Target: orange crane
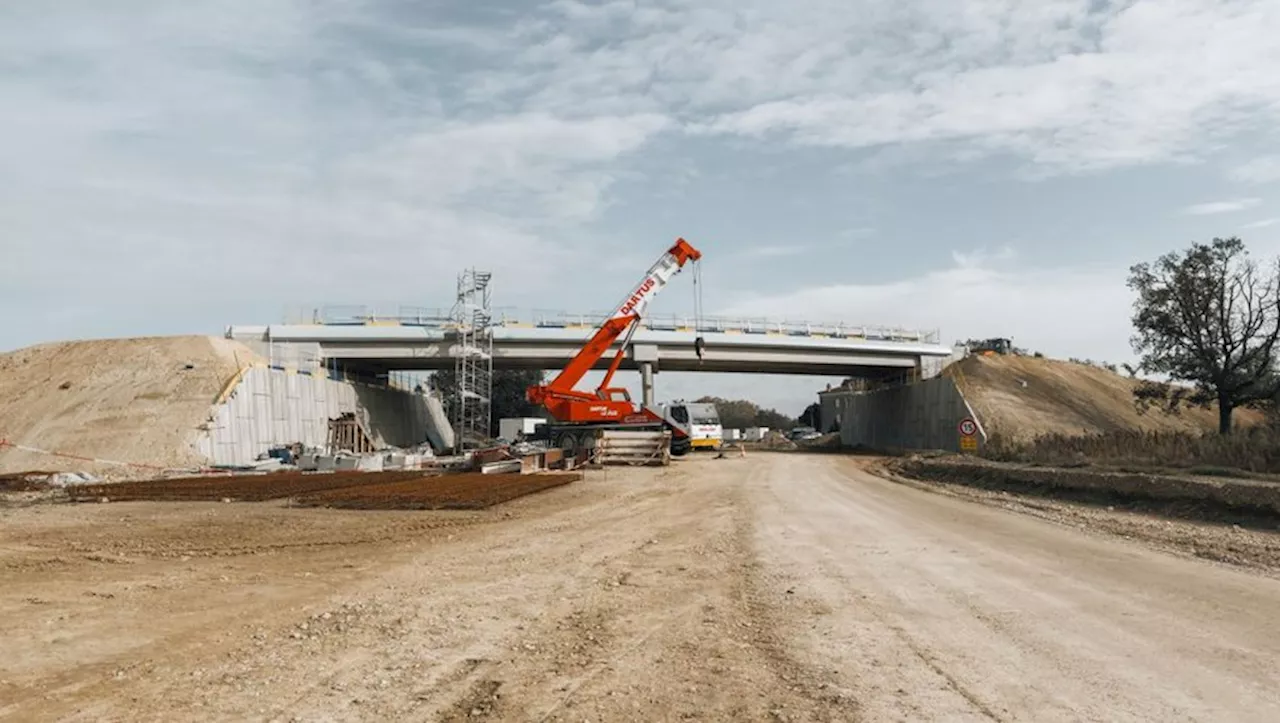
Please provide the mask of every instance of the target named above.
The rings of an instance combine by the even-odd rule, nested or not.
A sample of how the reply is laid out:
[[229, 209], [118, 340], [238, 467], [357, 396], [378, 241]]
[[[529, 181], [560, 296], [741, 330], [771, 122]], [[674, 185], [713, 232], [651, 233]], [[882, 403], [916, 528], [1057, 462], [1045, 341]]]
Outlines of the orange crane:
[[[673, 431], [672, 452], [681, 453], [689, 448], [688, 429], [654, 408], [634, 405], [626, 388], [610, 387], [613, 377], [619, 368], [632, 338], [650, 302], [689, 261], [698, 262], [702, 254], [681, 237], [658, 260], [565, 368], [548, 384], [531, 386], [526, 391], [527, 400], [543, 407], [556, 422], [544, 431], [562, 448], [571, 449], [585, 443], [587, 436], [602, 428], [642, 429], [668, 427]], [[576, 391], [575, 387], [619, 339], [623, 340], [597, 389], [593, 392]], [[703, 344], [699, 336], [694, 347], [701, 359]]]

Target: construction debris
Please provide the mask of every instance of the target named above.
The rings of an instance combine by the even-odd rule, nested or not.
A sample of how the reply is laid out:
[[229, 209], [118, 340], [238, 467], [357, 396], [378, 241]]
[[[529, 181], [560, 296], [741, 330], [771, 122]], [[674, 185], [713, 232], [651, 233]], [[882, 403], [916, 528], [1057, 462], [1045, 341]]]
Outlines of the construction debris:
[[297, 498], [294, 503], [300, 506], [315, 506], [354, 509], [399, 509], [404, 510], [457, 509], [461, 510], [482, 509], [520, 497], [560, 486], [581, 479], [581, 475], [574, 473], [553, 473], [532, 475], [510, 474], [489, 475], [472, 473], [434, 477], [426, 480], [411, 480], [333, 489]]
[[121, 501], [261, 501], [290, 498], [300, 505], [346, 507], [358, 509], [478, 509], [580, 479], [580, 475], [559, 473], [534, 475], [508, 474], [437, 474], [411, 471], [368, 473], [351, 470], [324, 474], [281, 472], [265, 475], [230, 475], [101, 484], [86, 484], [66, 488], [69, 499], [80, 502]]
[[492, 474], [521, 473], [523, 468], [522, 461], [518, 459], [509, 460], [489, 463], [480, 466], [480, 472], [487, 475]]
[[73, 486], [99, 483], [101, 480], [93, 475], [81, 472], [47, 472], [33, 471], [31, 472], [0, 475], [0, 492], [29, 491], [64, 488]]

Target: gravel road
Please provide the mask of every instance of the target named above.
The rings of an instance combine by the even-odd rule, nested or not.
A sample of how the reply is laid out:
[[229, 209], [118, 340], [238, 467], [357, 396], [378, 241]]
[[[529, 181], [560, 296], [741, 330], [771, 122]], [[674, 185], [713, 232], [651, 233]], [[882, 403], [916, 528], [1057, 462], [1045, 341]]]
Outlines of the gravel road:
[[1160, 551], [1152, 546], [881, 479], [865, 471], [866, 461], [833, 456], [762, 454], [747, 458], [682, 460], [671, 468], [592, 472], [586, 480], [480, 513], [366, 512], [293, 508], [275, 503], [116, 503], [0, 508], [0, 719], [112, 719], [620, 721], [712, 720], [833, 721], [1280, 720], [1280, 580], [1258, 572]]

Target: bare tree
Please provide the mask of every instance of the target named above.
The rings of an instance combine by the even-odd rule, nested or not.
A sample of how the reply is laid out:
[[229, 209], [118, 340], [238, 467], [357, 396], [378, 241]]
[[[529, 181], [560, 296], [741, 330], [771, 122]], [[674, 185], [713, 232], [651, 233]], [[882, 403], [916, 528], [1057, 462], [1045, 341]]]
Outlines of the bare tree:
[[1209, 244], [1194, 243], [1188, 251], [1163, 255], [1153, 264], [1139, 264], [1131, 267], [1128, 286], [1138, 293], [1133, 319], [1135, 331], [1131, 344], [1140, 357], [1143, 372], [1166, 375], [1171, 381], [1191, 383], [1190, 389], [1152, 383], [1141, 384], [1135, 392], [1140, 409], [1158, 403], [1175, 412], [1182, 403], [1205, 407], [1217, 402], [1220, 434], [1230, 433], [1233, 409], [1272, 400], [1278, 389], [1275, 360], [1280, 329], [1280, 265], [1259, 269], [1238, 237], [1225, 239], [1216, 238]]

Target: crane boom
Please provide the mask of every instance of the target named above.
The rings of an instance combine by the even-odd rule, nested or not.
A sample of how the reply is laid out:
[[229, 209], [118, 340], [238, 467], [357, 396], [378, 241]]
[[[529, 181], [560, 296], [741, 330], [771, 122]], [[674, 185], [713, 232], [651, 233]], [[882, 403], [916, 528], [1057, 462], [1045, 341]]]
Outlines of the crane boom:
[[[681, 237], [651, 267], [646, 274], [563, 370], [548, 384], [528, 387], [525, 395], [531, 403], [542, 405], [555, 419], [566, 422], [651, 421], [660, 417], [654, 412], [635, 409], [625, 389], [612, 389], [609, 385], [624, 356], [631, 335], [652, 300], [689, 261], [698, 261], [702, 254]], [[626, 339], [617, 352], [602, 382], [593, 395], [573, 389], [625, 333]]]

